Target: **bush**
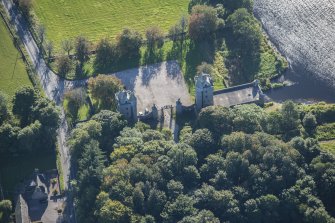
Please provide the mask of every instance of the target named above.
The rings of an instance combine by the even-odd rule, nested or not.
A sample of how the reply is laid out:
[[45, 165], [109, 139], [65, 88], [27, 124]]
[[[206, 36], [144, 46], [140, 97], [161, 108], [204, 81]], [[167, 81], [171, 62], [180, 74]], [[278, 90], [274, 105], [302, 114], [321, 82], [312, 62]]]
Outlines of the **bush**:
[[189, 22], [189, 34], [191, 39], [197, 41], [204, 39], [206, 39], [216, 30], [217, 26], [217, 18], [216, 11], [213, 7], [202, 5], [197, 5], [192, 8], [191, 16]]
[[122, 82], [117, 78], [113, 76], [103, 75], [98, 75], [97, 77], [93, 78], [93, 77], [88, 80], [88, 88], [93, 98], [99, 102], [100, 102], [100, 108], [109, 109], [111, 108], [114, 109], [116, 108], [116, 104], [115, 95], [122, 87]]
[[77, 119], [77, 114], [80, 107], [85, 103], [87, 95], [86, 94], [85, 90], [81, 88], [78, 88], [65, 93], [65, 98], [67, 101], [67, 110], [73, 118]]
[[202, 62], [201, 65], [197, 66], [197, 75], [199, 75], [203, 73], [208, 74], [212, 76], [213, 76], [214, 70], [214, 69], [213, 65], [209, 64], [205, 62]]
[[70, 71], [72, 67], [72, 63], [69, 57], [64, 55], [63, 55], [58, 58], [57, 59], [57, 69], [60, 76], [65, 77]]
[[324, 102], [319, 103], [310, 105], [301, 105], [303, 112], [306, 113], [311, 112], [314, 116], [315, 114], [316, 119], [319, 124], [334, 122], [335, 122], [335, 104], [328, 104]]
[[29, 14], [29, 13], [31, 9], [33, 4], [33, 0], [20, 0], [18, 1], [19, 5], [19, 6], [24, 13]]
[[332, 123], [323, 125], [317, 127], [316, 134], [316, 138], [319, 140], [330, 140], [335, 139], [335, 123]]
[[53, 193], [53, 197], [54, 196], [58, 195], [58, 190], [56, 189], [54, 189], [52, 193]]
[[316, 117], [311, 113], [307, 113], [304, 117], [303, 121], [303, 125], [308, 132], [310, 132], [314, 130], [317, 125]]

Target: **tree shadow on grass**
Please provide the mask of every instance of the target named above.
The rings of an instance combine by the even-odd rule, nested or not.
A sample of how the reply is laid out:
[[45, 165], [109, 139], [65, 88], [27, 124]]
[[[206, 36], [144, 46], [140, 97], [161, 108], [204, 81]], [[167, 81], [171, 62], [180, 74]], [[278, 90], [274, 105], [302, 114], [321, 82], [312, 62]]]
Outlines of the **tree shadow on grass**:
[[212, 64], [214, 60], [215, 52], [215, 42], [213, 41], [209, 41], [195, 42], [191, 41], [188, 46], [188, 50], [186, 54], [185, 63], [185, 79], [188, 85], [193, 84], [196, 73], [197, 66], [201, 64], [202, 62], [206, 62]]
[[230, 79], [233, 85], [243, 84], [244, 83], [253, 81], [255, 77], [258, 73], [260, 69], [261, 58], [260, 57], [260, 48], [253, 51], [248, 51], [245, 49], [241, 49], [241, 46], [239, 46], [231, 31], [227, 30], [223, 35], [226, 39], [226, 43], [230, 53], [227, 58], [229, 62], [228, 63]]
[[80, 79], [89, 77], [90, 75], [89, 71], [85, 69], [84, 70], [84, 65], [81, 63], [77, 63], [75, 66], [75, 77]]
[[147, 48], [145, 51], [144, 55], [142, 59], [143, 64], [153, 64], [164, 61], [163, 60], [163, 48], [158, 49], [156, 48]]
[[177, 61], [182, 62], [182, 58], [184, 47], [182, 47], [186, 44], [179, 41], [174, 41], [171, 49], [167, 54], [166, 59], [167, 61], [172, 60], [179, 60]]
[[98, 64], [94, 63], [93, 68], [94, 75], [95, 74], [106, 74], [115, 73], [119, 71], [125, 70], [138, 67], [140, 66], [141, 55], [139, 53], [131, 57], [123, 56], [125, 57], [116, 58], [106, 65], [102, 66]]

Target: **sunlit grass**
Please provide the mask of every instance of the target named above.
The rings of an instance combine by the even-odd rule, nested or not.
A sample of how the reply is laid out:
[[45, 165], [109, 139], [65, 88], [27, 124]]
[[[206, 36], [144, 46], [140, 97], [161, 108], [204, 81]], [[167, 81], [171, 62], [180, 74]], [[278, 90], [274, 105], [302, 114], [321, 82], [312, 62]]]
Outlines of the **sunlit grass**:
[[143, 34], [148, 27], [153, 26], [158, 26], [167, 33], [168, 29], [178, 21], [182, 16], [187, 14], [189, 0], [143, 0], [139, 1], [127, 0], [97, 0], [93, 1], [89, 0], [71, 0], [66, 1], [62, 0], [35, 0], [34, 6], [34, 10], [39, 21], [46, 27], [48, 39], [54, 42], [57, 49], [60, 49], [60, 45], [61, 41], [67, 38], [74, 38], [81, 34], [86, 36], [95, 43], [103, 37], [109, 37], [114, 38], [125, 27], [129, 27], [139, 31]]
[[0, 82], [0, 90], [4, 92], [10, 96], [14, 95], [15, 91], [19, 88], [23, 86], [30, 86], [32, 85], [27, 73], [24, 62], [23, 62], [20, 54], [14, 45], [11, 37], [9, 32], [6, 28], [4, 23], [1, 19], [0, 24]]

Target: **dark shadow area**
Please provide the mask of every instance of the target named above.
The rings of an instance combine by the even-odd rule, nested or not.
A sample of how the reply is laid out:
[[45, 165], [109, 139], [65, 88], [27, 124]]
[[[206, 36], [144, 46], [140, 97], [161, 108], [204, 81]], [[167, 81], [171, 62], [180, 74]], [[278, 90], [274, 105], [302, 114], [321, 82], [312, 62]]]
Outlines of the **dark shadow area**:
[[136, 68], [140, 66], [141, 55], [139, 53], [134, 56], [130, 57], [113, 58], [110, 59], [110, 63], [109, 63], [105, 66], [101, 66], [97, 64], [94, 61], [93, 70], [94, 68], [93, 75], [94, 76], [100, 74], [114, 73], [120, 71], [128, 69]]
[[154, 64], [156, 65], [145, 66], [141, 68], [142, 76], [142, 80], [141, 84], [147, 86], [149, 85], [151, 79], [153, 78], [160, 72], [161, 68], [161, 64]]
[[39, 221], [40, 221], [45, 212], [48, 207], [48, 201], [44, 203], [45, 202], [41, 202], [38, 200], [28, 200], [27, 202], [29, 209], [29, 215], [31, 219], [32, 222]]
[[292, 66], [292, 68], [289, 68], [284, 75], [284, 79], [296, 83], [291, 86], [283, 87], [284, 88], [274, 89], [264, 93], [272, 100], [278, 102], [282, 102], [288, 100], [292, 100], [296, 102], [305, 102], [310, 103], [314, 102], [323, 101], [330, 103], [335, 103], [335, 90], [329, 86], [328, 86], [318, 79], [311, 74], [313, 73], [309, 73], [301, 66]]
[[185, 79], [188, 84], [188, 85], [192, 85], [195, 76], [197, 71], [196, 70], [197, 66], [201, 64], [202, 62], [206, 62], [212, 64], [214, 60], [215, 50], [215, 43], [212, 39], [211, 41], [207, 41], [197, 42], [190, 41], [189, 46], [189, 50], [187, 51], [185, 61], [186, 61], [185, 78]]
[[143, 59], [143, 64], [152, 64], [160, 62], [164, 61], [163, 60], [163, 50], [161, 47], [160, 49], [156, 48], [146, 48]]
[[84, 65], [81, 63], [76, 63], [75, 68], [75, 77], [80, 79], [85, 78], [86, 78], [90, 75], [88, 71], [84, 69]]
[[250, 50], [242, 49], [234, 37], [231, 29], [227, 29], [222, 35], [225, 39], [228, 48], [230, 53], [227, 58], [231, 84], [232, 85], [237, 85], [253, 81], [258, 72], [260, 68], [260, 61], [261, 63], [260, 54], [260, 46], [254, 50], [252, 46]]
[[186, 126], [191, 126], [193, 129], [196, 125], [197, 121], [197, 116], [194, 110], [189, 110], [191, 111], [184, 111], [183, 114], [179, 115], [176, 116], [176, 123], [179, 127], [179, 131], [183, 129]]
[[[139, 69], [133, 69], [125, 71], [122, 72], [118, 72], [114, 74], [113, 75], [122, 81], [123, 84], [127, 90], [129, 90], [133, 91], [135, 87], [135, 83], [137, 78], [139, 75]], [[126, 71], [126, 75], [125, 73]]]
[[174, 41], [171, 49], [167, 54], [166, 59], [167, 61], [171, 60], [175, 60], [182, 61], [183, 49], [184, 51], [183, 47], [185, 44], [184, 42], [178, 41]]
[[[166, 63], [166, 67], [167, 73], [168, 76], [173, 79], [178, 78], [178, 79], [182, 78], [182, 75], [180, 75], [180, 71], [179, 69], [180, 65], [177, 63]], [[179, 79], [178, 82], [180, 81]]]

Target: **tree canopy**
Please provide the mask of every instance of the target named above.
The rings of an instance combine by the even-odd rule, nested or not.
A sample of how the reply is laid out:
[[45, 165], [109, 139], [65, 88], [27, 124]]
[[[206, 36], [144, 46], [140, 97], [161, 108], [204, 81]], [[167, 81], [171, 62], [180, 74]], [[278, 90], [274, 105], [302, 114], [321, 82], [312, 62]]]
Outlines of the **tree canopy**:
[[[140, 123], [132, 128], [121, 125], [112, 128], [116, 133], [110, 155], [110, 161], [102, 167], [95, 162], [90, 164], [88, 170], [103, 169], [90, 174], [92, 182], [87, 181], [84, 185], [100, 185], [97, 190], [90, 189], [97, 199], [89, 202], [86, 195], [83, 199], [93, 207], [94, 213], [85, 217], [100, 222], [298, 222], [334, 222], [332, 214], [335, 209], [334, 200], [334, 170], [335, 157], [320, 150], [318, 143], [315, 139], [287, 134], [286, 120], [280, 119], [278, 135], [270, 135], [268, 122], [273, 122], [264, 110], [254, 105], [241, 105], [233, 108], [209, 107], [202, 110], [196, 125], [192, 127], [187, 126], [182, 130], [180, 143], [174, 142], [162, 132], [151, 129]], [[86, 132], [84, 147], [97, 151], [98, 147], [105, 151], [106, 147], [99, 142], [106, 135], [111, 136], [110, 121], [104, 121], [106, 114], [102, 113], [92, 121], [80, 127], [73, 132]], [[302, 133], [305, 122], [300, 110], [290, 102], [283, 104], [282, 110], [275, 111], [281, 118], [292, 113], [291, 122], [296, 123], [292, 126]], [[83, 160], [88, 160], [86, 151], [82, 151], [78, 162], [79, 168], [78, 174], [79, 178], [87, 172], [81, 167]], [[81, 205], [79, 213], [85, 213], [86, 207]], [[85, 188], [90, 186], [83, 186], [78, 180], [78, 184]], [[94, 125], [105, 126], [100, 129]]]

